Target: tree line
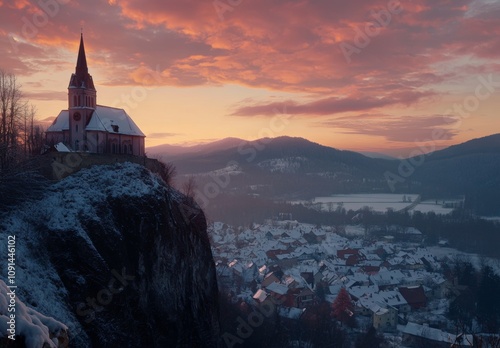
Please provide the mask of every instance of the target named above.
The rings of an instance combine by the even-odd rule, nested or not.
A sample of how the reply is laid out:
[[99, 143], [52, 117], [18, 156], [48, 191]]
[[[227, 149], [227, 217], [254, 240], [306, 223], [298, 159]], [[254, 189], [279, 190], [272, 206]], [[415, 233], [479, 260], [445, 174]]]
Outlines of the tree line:
[[499, 334], [500, 320], [500, 299], [497, 294], [500, 294], [500, 277], [490, 265], [482, 264], [480, 271], [476, 269], [469, 260], [461, 258], [456, 260], [449, 268], [449, 274], [451, 274], [454, 280], [455, 289], [449, 293], [450, 303], [447, 315], [461, 332], [478, 333], [478, 332]]
[[31, 159], [40, 154], [43, 148], [45, 139], [44, 129], [36, 123], [36, 109], [24, 96], [16, 75], [0, 69], [0, 197], [0, 211], [12, 206], [18, 201], [23, 200], [37, 193], [43, 185], [43, 181], [36, 172]]

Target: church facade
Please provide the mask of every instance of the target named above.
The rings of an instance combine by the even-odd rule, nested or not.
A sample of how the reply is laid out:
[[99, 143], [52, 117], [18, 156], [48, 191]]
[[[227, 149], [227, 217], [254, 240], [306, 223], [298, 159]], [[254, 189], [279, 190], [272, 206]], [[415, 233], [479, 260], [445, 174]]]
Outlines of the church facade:
[[88, 70], [82, 34], [80, 42], [76, 68], [70, 79], [68, 90], [68, 109], [61, 111], [52, 124], [46, 131], [46, 138], [47, 144], [66, 151], [112, 154], [125, 154], [139, 156], [145, 156], [145, 136], [129, 115], [122, 109], [97, 104], [97, 93], [92, 78]]

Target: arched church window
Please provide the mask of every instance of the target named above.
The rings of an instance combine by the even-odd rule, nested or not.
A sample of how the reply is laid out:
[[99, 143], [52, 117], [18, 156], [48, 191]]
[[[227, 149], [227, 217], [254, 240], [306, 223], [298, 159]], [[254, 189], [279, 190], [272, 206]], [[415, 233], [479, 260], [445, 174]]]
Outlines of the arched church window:
[[77, 106], [77, 96], [75, 95], [73, 99], [74, 99], [73, 102], [73, 106]]

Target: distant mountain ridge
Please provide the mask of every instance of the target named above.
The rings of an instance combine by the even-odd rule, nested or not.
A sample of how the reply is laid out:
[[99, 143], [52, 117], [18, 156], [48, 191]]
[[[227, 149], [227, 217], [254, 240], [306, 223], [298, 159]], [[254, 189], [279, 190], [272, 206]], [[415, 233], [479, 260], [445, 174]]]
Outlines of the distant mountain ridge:
[[487, 136], [473, 139], [460, 144], [453, 145], [447, 148], [433, 152], [429, 155], [432, 155], [432, 160], [455, 157], [480, 153], [500, 153], [500, 134], [494, 134]]
[[173, 145], [165, 144], [147, 148], [148, 155], [152, 156], [161, 155], [176, 155], [192, 153], [203, 152], [210, 152], [224, 149], [233, 147], [245, 141], [245, 140], [233, 137], [229, 137], [218, 140], [210, 142], [194, 145], [185, 146], [181, 145]]
[[[233, 138], [223, 139], [217, 142], [190, 147], [188, 152], [176, 152], [164, 153], [164, 158], [174, 163], [180, 175], [196, 175], [201, 187], [212, 179], [214, 175], [230, 175], [230, 179], [225, 187], [221, 187], [221, 191], [245, 194], [251, 193], [272, 198], [309, 198], [319, 195], [327, 195], [340, 193], [394, 192], [422, 194], [426, 197], [434, 198], [466, 195], [466, 200], [473, 208], [489, 214], [500, 214], [500, 203], [496, 203], [494, 197], [500, 197], [500, 155], [500, 133], [485, 137], [475, 139], [418, 157], [402, 160], [397, 159], [371, 158], [356, 152], [336, 149], [296, 137], [288, 137], [266, 138], [250, 141]], [[393, 186], [388, 183], [388, 172], [394, 179]], [[161, 154], [161, 148], [156, 147], [153, 152]]]

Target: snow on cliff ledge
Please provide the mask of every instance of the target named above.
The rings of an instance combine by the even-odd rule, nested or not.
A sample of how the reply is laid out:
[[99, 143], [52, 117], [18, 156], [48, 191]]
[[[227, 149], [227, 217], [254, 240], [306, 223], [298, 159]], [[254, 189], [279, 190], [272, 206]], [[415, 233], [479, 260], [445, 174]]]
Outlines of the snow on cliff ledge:
[[[26, 304], [27, 310], [50, 329], [39, 312], [68, 327], [69, 347], [87, 348], [105, 342], [109, 346], [176, 346], [175, 342], [185, 341], [194, 346], [204, 338], [207, 348], [217, 339], [217, 288], [214, 265], [207, 234], [205, 216], [198, 206], [190, 206], [195, 213], [193, 219], [186, 220], [182, 208], [187, 204], [183, 195], [164, 184], [161, 178], [138, 164], [122, 163], [113, 165], [94, 166], [80, 171], [50, 186], [42, 198], [36, 202], [18, 206], [0, 219], [0, 245], [7, 245], [7, 235], [16, 236], [16, 294], [19, 300]], [[134, 280], [114, 291], [110, 300], [99, 297], [116, 274], [133, 276]], [[107, 304], [94, 312], [85, 299], [98, 297]], [[41, 327], [42, 333], [37, 339], [47, 340], [46, 330]], [[1, 271], [2, 279], [6, 279], [5, 267]], [[138, 318], [142, 318], [134, 326], [129, 324]], [[179, 336], [189, 332], [189, 337]]]
[[[9, 294], [11, 291], [4, 282], [0, 279], [0, 343], [3, 338], [4, 344], [7, 344], [7, 340], [11, 339], [13, 343], [15, 342], [12, 338], [6, 338], [4, 334], [9, 333], [8, 329], [10, 329], [9, 320], [14, 324], [12, 330], [16, 332], [17, 337], [16, 340], [18, 340], [20, 336], [24, 338], [24, 343], [27, 348], [49, 347], [54, 348], [68, 346], [67, 326], [51, 318], [47, 317], [33, 309], [28, 307], [18, 299], [16, 299], [15, 312], [8, 312], [8, 305], [10, 298]], [[16, 315], [11, 319], [12, 314]]]
[[[155, 196], [164, 194], [165, 188], [158, 177], [140, 165], [127, 163], [113, 165], [97, 166], [82, 170], [76, 174], [52, 185], [42, 199], [34, 204], [26, 204], [0, 220], [0, 245], [7, 245], [7, 235], [16, 236], [16, 277], [18, 305], [27, 310], [27, 316], [19, 318], [23, 322], [36, 322], [29, 318], [37, 318], [38, 312], [25, 306], [22, 302], [34, 303], [40, 312], [51, 315], [68, 325], [71, 333], [78, 332], [77, 340], [85, 340], [86, 336], [73, 312], [72, 308], [68, 308], [64, 298], [67, 293], [57, 272], [44, 256], [45, 250], [36, 250], [41, 243], [42, 236], [34, 231], [41, 222], [51, 230], [63, 230], [80, 229], [79, 234], [92, 247], [92, 243], [81, 226], [80, 220], [92, 220], [97, 218], [96, 209], [98, 202], [106, 201], [107, 197], [135, 197], [151, 195]], [[17, 331], [17, 335], [29, 334], [31, 339], [38, 343], [42, 340], [47, 340], [47, 330], [42, 326], [38, 329], [29, 329]], [[0, 323], [0, 338], [2, 338], [7, 332]], [[2, 279], [6, 276], [6, 269], [2, 268]], [[0, 307], [0, 319], [6, 313]], [[31, 347], [42, 347], [43, 345], [35, 344]], [[172, 190], [171, 195], [177, 193]]]

